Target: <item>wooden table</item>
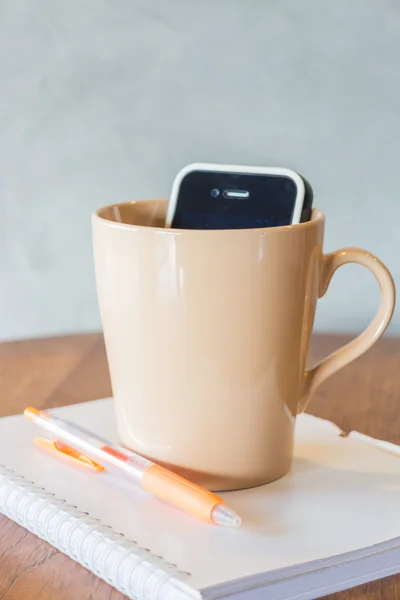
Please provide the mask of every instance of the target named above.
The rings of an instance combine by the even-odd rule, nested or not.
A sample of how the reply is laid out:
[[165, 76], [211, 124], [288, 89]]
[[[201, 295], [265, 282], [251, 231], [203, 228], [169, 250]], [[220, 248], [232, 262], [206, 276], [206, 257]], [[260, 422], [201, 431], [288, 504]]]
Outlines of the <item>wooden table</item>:
[[[111, 394], [109, 378], [102, 336], [97, 334], [75, 336], [7, 343], [0, 344], [0, 416], [21, 413], [29, 403], [41, 408], [50, 408], [107, 396]], [[400, 339], [385, 338], [360, 359], [334, 376], [318, 391], [309, 408], [310, 413], [335, 421], [345, 432], [354, 429], [400, 444]], [[0, 600], [122, 600], [123, 596], [83, 568], [44, 542], [4, 517], [0, 517]], [[354, 600], [364, 598], [372, 600], [392, 600], [400, 597], [400, 575], [330, 596], [330, 600]], [[348, 340], [342, 336], [321, 335], [313, 340], [313, 357], [323, 357]]]

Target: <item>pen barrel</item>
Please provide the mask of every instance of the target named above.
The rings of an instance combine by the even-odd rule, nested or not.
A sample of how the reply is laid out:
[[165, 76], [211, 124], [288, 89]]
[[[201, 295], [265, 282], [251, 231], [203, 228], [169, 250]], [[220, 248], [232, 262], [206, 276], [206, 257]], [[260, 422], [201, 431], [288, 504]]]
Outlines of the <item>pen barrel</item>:
[[224, 502], [221, 498], [209, 491], [196, 485], [166, 469], [157, 465], [153, 465], [144, 472], [142, 479], [142, 486], [146, 491], [171, 504], [205, 521], [212, 523], [212, 519], [211, 514], [214, 507], [218, 504]]

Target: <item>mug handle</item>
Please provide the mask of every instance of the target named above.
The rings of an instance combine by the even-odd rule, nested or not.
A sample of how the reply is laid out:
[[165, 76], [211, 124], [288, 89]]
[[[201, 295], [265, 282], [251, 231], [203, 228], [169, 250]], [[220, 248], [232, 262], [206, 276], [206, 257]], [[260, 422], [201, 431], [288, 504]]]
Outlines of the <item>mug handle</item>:
[[337, 371], [359, 357], [371, 347], [384, 333], [393, 315], [395, 304], [395, 286], [391, 274], [383, 263], [376, 257], [367, 251], [356, 248], [345, 248], [322, 256], [320, 267], [318, 297], [322, 297], [326, 292], [332, 277], [337, 268], [350, 263], [358, 263], [371, 271], [379, 284], [381, 295], [380, 304], [374, 318], [369, 325], [359, 336], [318, 363], [304, 373], [304, 380], [303, 393], [299, 404], [298, 413], [304, 412], [311, 397], [317, 388], [329, 377]]

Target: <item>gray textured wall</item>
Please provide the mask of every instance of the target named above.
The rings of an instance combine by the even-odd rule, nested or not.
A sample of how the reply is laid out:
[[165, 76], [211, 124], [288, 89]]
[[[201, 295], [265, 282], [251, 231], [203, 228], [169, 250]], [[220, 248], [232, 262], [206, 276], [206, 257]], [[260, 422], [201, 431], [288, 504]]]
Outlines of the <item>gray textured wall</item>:
[[[116, 201], [167, 195], [175, 172], [185, 164], [196, 160], [289, 166], [304, 174], [314, 184], [316, 205], [327, 213], [326, 251], [347, 245], [360, 245], [379, 255], [399, 280], [398, 235], [400, 174], [399, 163], [400, 117], [398, 58], [400, 51], [400, 9], [397, 0], [301, 0], [196, 0], [67, 0], [0, 0], [0, 151], [1, 255], [0, 337], [14, 338], [99, 328], [91, 255], [90, 214], [95, 207]], [[336, 275], [326, 298], [319, 302], [317, 328], [358, 330], [372, 317], [378, 298], [376, 283], [361, 267], [346, 267]], [[398, 314], [391, 330], [400, 329]]]

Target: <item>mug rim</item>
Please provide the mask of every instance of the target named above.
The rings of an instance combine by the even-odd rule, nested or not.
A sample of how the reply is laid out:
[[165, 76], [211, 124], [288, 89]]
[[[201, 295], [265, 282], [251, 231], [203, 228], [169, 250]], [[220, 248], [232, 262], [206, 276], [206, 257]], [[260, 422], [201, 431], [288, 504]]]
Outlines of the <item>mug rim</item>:
[[133, 230], [137, 229], [158, 232], [168, 235], [194, 234], [199, 235], [203, 234], [212, 235], [224, 233], [233, 234], [242, 232], [267, 232], [271, 234], [278, 233], [284, 231], [286, 232], [295, 230], [300, 232], [316, 226], [320, 223], [324, 224], [325, 220], [325, 214], [318, 209], [312, 207], [312, 219], [301, 223], [272, 227], [243, 228], [239, 229], [197, 229], [168, 228], [157, 226], [142, 225], [133, 223], [124, 223], [112, 220], [101, 214], [119, 207], [128, 205], [167, 202], [168, 198], [149, 198], [151, 199], [133, 200], [134, 201], [119, 202], [103, 206], [95, 210], [92, 214], [92, 222], [96, 221], [106, 226], [114, 228], [129, 230]]

